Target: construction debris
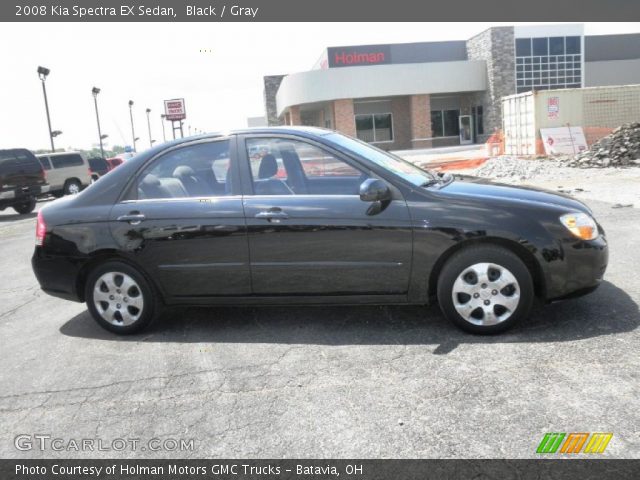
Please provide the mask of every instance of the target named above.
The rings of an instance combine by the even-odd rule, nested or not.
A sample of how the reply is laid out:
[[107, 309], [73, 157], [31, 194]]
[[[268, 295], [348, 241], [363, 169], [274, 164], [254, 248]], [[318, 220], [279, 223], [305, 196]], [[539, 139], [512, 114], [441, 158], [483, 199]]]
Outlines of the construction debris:
[[569, 157], [566, 161], [567, 166], [583, 168], [596, 167], [602, 168], [607, 167], [629, 166], [640, 165], [640, 122], [633, 122], [635, 123], [626, 124], [617, 128], [609, 135], [601, 139], [592, 145], [590, 149], [577, 155], [573, 158]]

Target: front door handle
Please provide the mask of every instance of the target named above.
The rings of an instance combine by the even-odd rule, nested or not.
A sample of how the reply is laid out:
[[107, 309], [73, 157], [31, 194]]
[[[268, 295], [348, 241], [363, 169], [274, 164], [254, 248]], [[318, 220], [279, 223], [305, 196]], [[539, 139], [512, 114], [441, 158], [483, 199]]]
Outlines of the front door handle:
[[289, 218], [289, 215], [283, 211], [278, 207], [274, 207], [264, 211], [260, 212], [255, 215], [255, 218], [269, 220], [269, 221], [274, 220], [281, 220]]
[[141, 213], [137, 212], [131, 212], [131, 213], [117, 217], [117, 221], [123, 222], [127, 222], [132, 225], [136, 225], [140, 224], [144, 219], [145, 221], [145, 215]]

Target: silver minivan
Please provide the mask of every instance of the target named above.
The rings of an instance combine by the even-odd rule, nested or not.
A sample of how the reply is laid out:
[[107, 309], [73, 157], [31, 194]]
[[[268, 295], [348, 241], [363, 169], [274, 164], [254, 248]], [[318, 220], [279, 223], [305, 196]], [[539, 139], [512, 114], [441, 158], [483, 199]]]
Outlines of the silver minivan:
[[36, 155], [42, 166], [45, 171], [47, 182], [49, 183], [51, 193], [55, 196], [59, 196], [79, 193], [84, 188], [90, 184], [92, 179], [88, 161], [82, 153], [76, 152], [62, 152], [60, 153], [42, 154]]

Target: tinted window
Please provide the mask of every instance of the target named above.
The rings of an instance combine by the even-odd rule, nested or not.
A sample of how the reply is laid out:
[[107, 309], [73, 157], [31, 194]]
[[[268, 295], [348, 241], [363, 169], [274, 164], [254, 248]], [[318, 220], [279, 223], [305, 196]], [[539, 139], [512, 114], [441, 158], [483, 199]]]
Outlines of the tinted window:
[[551, 55], [564, 55], [565, 51], [564, 50], [564, 37], [550, 37], [549, 40], [549, 50]]
[[108, 165], [107, 163], [104, 159], [100, 158], [92, 158], [88, 160], [90, 168], [94, 171], [97, 172], [103, 172], [108, 170]]
[[516, 56], [531, 56], [531, 38], [520, 38], [516, 40]]
[[61, 155], [51, 156], [50, 159], [52, 163], [54, 168], [61, 168], [78, 166], [82, 166], [84, 163], [82, 157], [78, 154], [63, 154]]
[[49, 170], [51, 169], [51, 165], [47, 157], [41, 157], [37, 159], [39, 160], [39, 161], [44, 170]]
[[231, 188], [227, 184], [229, 177], [228, 173], [230, 165], [230, 144], [229, 140], [218, 141], [187, 146], [170, 152], [162, 156], [152, 163], [141, 175], [137, 183], [138, 198], [143, 199], [202, 197], [232, 195]]
[[10, 150], [0, 150], [0, 174], [12, 174], [19, 171], [23, 173], [33, 173], [40, 172], [42, 168], [34, 155], [30, 151], [22, 149], [14, 149]]
[[357, 195], [362, 181], [363, 172], [336, 156], [316, 146], [301, 141], [278, 138], [253, 138], [246, 141], [247, 152], [249, 156], [255, 195], [288, 195], [295, 194], [332, 195]]
[[569, 54], [578, 54], [581, 52], [580, 37], [576, 36], [571, 36], [573, 37], [566, 37], [566, 53]]
[[360, 114], [355, 116], [356, 130], [357, 138], [367, 142], [385, 142], [393, 140], [392, 119], [392, 115], [389, 113], [383, 113], [381, 114]]
[[533, 38], [533, 55], [537, 56], [541, 56], [548, 55], [548, 40], [545, 36], [545, 38]]
[[442, 111], [438, 110], [439, 111], [431, 111], [431, 121], [432, 137], [442, 137], [444, 134], [442, 118]]

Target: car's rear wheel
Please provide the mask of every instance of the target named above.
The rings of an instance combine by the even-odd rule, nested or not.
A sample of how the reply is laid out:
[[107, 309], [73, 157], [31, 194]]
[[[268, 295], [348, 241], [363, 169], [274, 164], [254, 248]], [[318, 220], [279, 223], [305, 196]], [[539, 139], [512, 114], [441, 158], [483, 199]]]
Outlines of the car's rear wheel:
[[85, 286], [85, 298], [89, 312], [101, 327], [118, 334], [130, 334], [138, 332], [145, 328], [152, 322], [159, 312], [159, 304], [157, 295], [152, 287], [142, 274], [128, 264], [117, 261], [110, 261], [100, 265], [90, 273]]
[[31, 213], [35, 208], [36, 206], [36, 202], [35, 198], [32, 198], [22, 203], [14, 205], [13, 207], [16, 212], [23, 215]]
[[74, 195], [78, 194], [81, 190], [81, 185], [79, 181], [74, 179], [71, 179], [66, 181], [63, 190], [65, 195]]
[[484, 334], [498, 333], [507, 330], [529, 315], [534, 299], [533, 281], [529, 270], [519, 257], [509, 250], [497, 246], [479, 245], [464, 249], [454, 255], [444, 266], [439, 277], [437, 292], [439, 304], [445, 316], [460, 328], [471, 333]]

